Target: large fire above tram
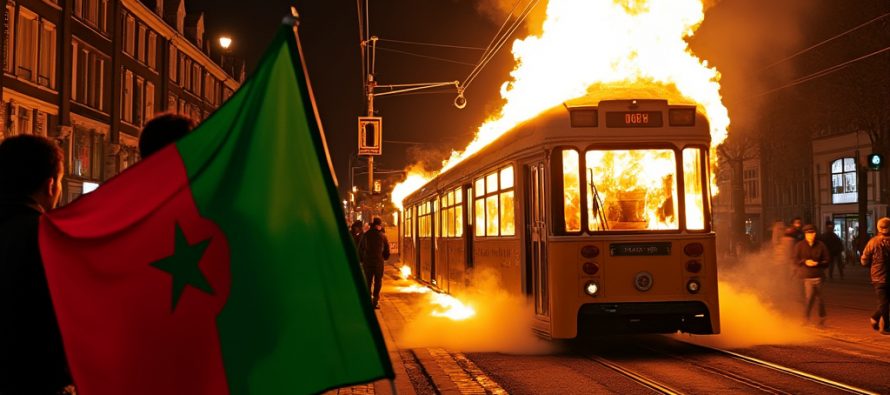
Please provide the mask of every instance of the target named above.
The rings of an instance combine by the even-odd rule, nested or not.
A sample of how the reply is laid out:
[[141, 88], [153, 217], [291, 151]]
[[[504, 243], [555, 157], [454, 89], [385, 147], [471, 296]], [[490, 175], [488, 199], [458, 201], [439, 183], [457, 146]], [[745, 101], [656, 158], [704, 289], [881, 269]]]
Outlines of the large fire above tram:
[[551, 0], [547, 2], [545, 19], [540, 34], [516, 40], [511, 48], [517, 65], [500, 90], [506, 104], [480, 126], [473, 141], [462, 150], [455, 150], [438, 171], [429, 174], [416, 167], [410, 169], [406, 180], [394, 188], [391, 199], [397, 207], [401, 207], [403, 198], [421, 186], [435, 174], [446, 171], [497, 139], [512, 128], [550, 108], [592, 92], [615, 91], [617, 98], [659, 98], [699, 105], [711, 123], [712, 147], [719, 145], [727, 136], [729, 117], [720, 95], [719, 72], [691, 52], [687, 42], [704, 19], [704, 3], [699, 0], [596, 1]]

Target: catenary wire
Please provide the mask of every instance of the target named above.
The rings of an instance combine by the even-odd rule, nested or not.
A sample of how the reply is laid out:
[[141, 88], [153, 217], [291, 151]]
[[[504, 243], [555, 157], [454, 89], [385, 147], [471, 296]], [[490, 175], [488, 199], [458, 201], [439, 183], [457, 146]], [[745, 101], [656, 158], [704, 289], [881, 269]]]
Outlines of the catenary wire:
[[871, 24], [890, 15], [890, 13], [886, 13], [861, 24], [813, 45], [803, 49], [795, 53], [763, 67], [760, 71], [764, 71], [809, 51], [821, 46], [855, 31], [861, 28]]
[[377, 41], [412, 45], [423, 46], [427, 46], [447, 48], [462, 49], [480, 51], [484, 51], [487, 49], [478, 47], [464, 46], [445, 44], [423, 42], [407, 41], [403, 40], [387, 39], [383, 39], [381, 38]]
[[378, 46], [377, 49], [389, 52], [398, 53], [411, 56], [433, 60], [464, 65], [471, 66], [475, 65], [472, 63], [464, 62], [443, 58], [425, 55], [415, 53], [407, 51], [400, 50]]

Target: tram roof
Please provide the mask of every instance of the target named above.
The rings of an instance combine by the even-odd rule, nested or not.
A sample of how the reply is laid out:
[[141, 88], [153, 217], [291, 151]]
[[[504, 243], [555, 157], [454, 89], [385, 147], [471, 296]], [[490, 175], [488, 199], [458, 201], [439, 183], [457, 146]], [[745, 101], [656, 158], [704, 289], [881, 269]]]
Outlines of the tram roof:
[[[678, 133], [678, 128], [671, 129], [673, 139], [710, 142], [710, 133], [707, 120], [700, 107], [688, 102], [670, 102], [662, 97], [658, 99], [656, 90], [626, 89], [598, 92], [594, 91], [582, 97], [566, 101], [559, 105], [549, 108], [538, 115], [516, 125], [497, 139], [463, 160], [452, 168], [430, 180], [417, 190], [405, 197], [405, 201], [430, 195], [444, 187], [450, 187], [458, 181], [465, 178], [470, 182], [476, 174], [476, 170], [489, 171], [499, 164], [528, 154], [535, 147], [541, 147], [545, 150], [581, 139], [590, 139], [592, 129], [596, 130], [597, 138], [604, 142], [612, 142], [619, 141], [633, 143], [635, 138], [628, 138], [628, 128], [584, 127], [572, 127], [568, 121], [571, 110], [596, 108], [600, 111], [618, 111], [630, 108], [642, 110], [689, 107], [696, 106], [696, 127], [685, 128], [685, 132]], [[635, 140], [652, 143], [652, 138], [641, 135]]]

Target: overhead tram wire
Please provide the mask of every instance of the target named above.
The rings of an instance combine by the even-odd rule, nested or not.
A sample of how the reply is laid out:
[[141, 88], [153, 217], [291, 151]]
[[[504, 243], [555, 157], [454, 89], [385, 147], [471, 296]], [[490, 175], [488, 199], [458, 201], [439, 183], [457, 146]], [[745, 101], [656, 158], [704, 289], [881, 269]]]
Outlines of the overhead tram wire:
[[504, 22], [500, 27], [491, 40], [485, 49], [485, 51], [480, 59], [478, 64], [470, 74], [472, 75], [481, 65], [484, 60], [488, 55], [488, 54], [494, 46], [494, 45], [498, 40], [504, 29], [507, 25], [512, 17], [515, 11], [519, 4], [520, 0], [517, 0], [514, 5]]
[[447, 48], [462, 49], [478, 51], [485, 51], [486, 48], [475, 47], [454, 45], [448, 44], [443, 44], [423, 42], [419, 42], [400, 40], [390, 39], [386, 39], [380, 38], [379, 41], [382, 42], [388, 42], [402, 44], [422, 46], [427, 46]]
[[517, 18], [509, 29], [509, 31], [499, 37], [496, 37], [498, 42], [488, 51], [479, 64], [470, 74], [461, 85], [461, 91], [465, 90], [481, 72], [484, 67], [493, 59], [495, 54], [506, 44], [515, 32], [519, 28], [539, 2], [539, 0], [531, 0], [526, 6], [521, 15]]
[[777, 65], [785, 62], [793, 58], [830, 42], [851, 33], [886, 17], [890, 15], [890, 13], [886, 13], [881, 15], [859, 25], [829, 38], [786, 57], [776, 61], [764, 67], [760, 70], [761, 72], [769, 69]]
[[884, 48], [873, 52], [844, 62], [796, 79], [787, 84], [781, 86], [761, 93], [753, 97], [760, 97], [783, 89], [804, 83], [830, 74], [840, 70], [856, 62], [890, 51], [890, 45]]
[[472, 63], [464, 62], [448, 59], [426, 55], [419, 54], [411, 52], [377, 46], [376, 49], [385, 51], [389, 52], [398, 53], [411, 56], [433, 60], [469, 66], [476, 66]]

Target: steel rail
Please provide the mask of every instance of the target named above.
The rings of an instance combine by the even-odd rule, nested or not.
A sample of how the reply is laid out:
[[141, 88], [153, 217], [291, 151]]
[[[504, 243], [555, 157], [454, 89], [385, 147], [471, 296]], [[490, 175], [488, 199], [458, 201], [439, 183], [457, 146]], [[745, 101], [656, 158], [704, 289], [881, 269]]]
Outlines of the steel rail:
[[598, 356], [586, 356], [587, 358], [592, 360], [627, 377], [644, 386], [662, 394], [669, 395], [679, 395], [683, 393], [659, 382], [629, 370], [617, 364]]
[[853, 394], [872, 395], [878, 395], [878, 393], [850, 385], [842, 383], [817, 375], [805, 372], [792, 368], [730, 351], [694, 343], [686, 342], [685, 343], [727, 355], [747, 363], [764, 367], [819, 384]]
[[778, 395], [791, 395], [791, 393], [751, 379], [751, 378], [734, 373], [730, 371], [706, 365], [695, 360], [677, 355], [673, 353], [655, 349], [647, 346], [638, 345], [638, 347], [690, 364], [697, 368], [761, 391], [767, 393]]

